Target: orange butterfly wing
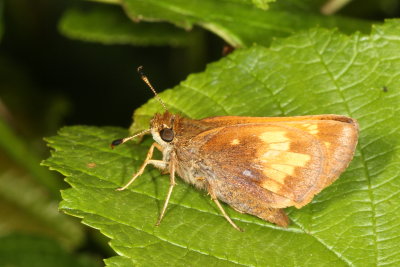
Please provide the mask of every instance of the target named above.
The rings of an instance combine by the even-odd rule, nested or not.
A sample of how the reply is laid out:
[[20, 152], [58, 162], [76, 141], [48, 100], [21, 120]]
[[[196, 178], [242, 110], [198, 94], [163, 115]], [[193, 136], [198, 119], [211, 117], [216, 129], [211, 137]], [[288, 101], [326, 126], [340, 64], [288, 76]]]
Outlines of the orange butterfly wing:
[[[238, 117], [218, 117], [201, 120], [210, 124], [225, 125], [202, 133], [194, 138], [198, 141], [207, 139], [198, 150], [204, 160], [204, 166], [219, 166], [211, 170], [219, 179], [210, 182], [220, 199], [235, 207], [231, 197], [226, 194], [235, 194], [245, 187], [249, 190], [252, 186], [254, 198], [263, 198], [262, 203], [271, 208], [282, 208], [290, 206], [302, 207], [311, 201], [313, 196], [337, 179], [352, 159], [358, 138], [358, 125], [356, 121], [348, 117], [333, 115], [320, 115], [316, 116], [276, 118]], [[241, 188], [235, 188], [242, 183], [247, 183]], [[239, 211], [242, 207], [236, 207]], [[242, 211], [247, 212], [245, 207]]]

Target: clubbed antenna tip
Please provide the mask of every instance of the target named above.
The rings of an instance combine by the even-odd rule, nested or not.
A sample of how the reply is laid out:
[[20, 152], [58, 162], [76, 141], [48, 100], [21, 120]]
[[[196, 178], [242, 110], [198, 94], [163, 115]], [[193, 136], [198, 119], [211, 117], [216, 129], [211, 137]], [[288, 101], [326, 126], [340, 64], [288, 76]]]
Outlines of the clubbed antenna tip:
[[123, 139], [117, 139], [113, 141], [112, 141], [111, 145], [110, 145], [113, 150], [115, 148], [113, 147], [120, 145], [122, 142], [123, 144]]
[[136, 137], [141, 136], [145, 134], [150, 133], [150, 129], [146, 129], [132, 136], [126, 137], [121, 139], [117, 139], [113, 141], [112, 141], [110, 145], [113, 150], [114, 148], [114, 147], [124, 143]]

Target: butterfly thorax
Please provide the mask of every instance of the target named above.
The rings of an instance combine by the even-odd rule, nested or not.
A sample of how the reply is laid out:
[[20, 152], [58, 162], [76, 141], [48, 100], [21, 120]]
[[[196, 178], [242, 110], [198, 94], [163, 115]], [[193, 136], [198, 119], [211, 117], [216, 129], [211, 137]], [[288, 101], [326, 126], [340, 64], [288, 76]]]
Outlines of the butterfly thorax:
[[151, 121], [151, 131], [153, 138], [163, 149], [163, 161], [174, 164], [177, 174], [184, 180], [189, 183], [194, 184], [196, 187], [205, 189], [206, 185], [205, 175], [199, 165], [198, 149], [199, 149], [201, 145], [193, 141], [195, 137], [201, 133], [210, 129], [210, 126], [200, 120], [194, 120], [182, 117], [178, 115], [166, 112], [162, 114], [156, 114]]

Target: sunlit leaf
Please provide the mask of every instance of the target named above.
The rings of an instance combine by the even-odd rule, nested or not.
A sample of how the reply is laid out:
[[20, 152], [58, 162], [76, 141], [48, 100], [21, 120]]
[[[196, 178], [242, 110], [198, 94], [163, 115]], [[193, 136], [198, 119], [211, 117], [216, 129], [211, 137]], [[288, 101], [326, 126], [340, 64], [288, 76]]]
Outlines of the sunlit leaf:
[[[103, 128], [83, 126], [66, 127], [60, 130], [59, 135], [48, 139], [48, 143], [55, 150], [45, 164], [65, 175], [72, 188], [63, 192], [62, 211], [81, 218], [84, 223], [98, 229], [112, 239], [111, 245], [119, 255], [105, 261], [110, 266], [128, 266], [134, 264], [142, 266], [235, 266], [368, 266], [397, 265], [400, 261], [400, 178], [399, 128], [400, 122], [400, 22], [393, 19], [382, 26], [375, 27], [370, 35], [358, 34], [347, 36], [332, 30], [313, 29], [276, 42], [269, 48], [259, 46], [238, 50], [218, 62], [209, 65], [203, 73], [192, 75], [174, 89], [163, 92], [160, 96], [172, 111], [193, 118], [221, 115], [274, 116], [306, 115], [330, 113], [348, 115], [358, 120], [361, 128], [360, 137], [355, 158], [345, 173], [334, 183], [314, 198], [313, 202], [299, 210], [292, 208], [287, 209], [291, 222], [289, 228], [283, 229], [249, 215], [241, 214], [227, 207], [229, 215], [246, 232], [238, 232], [229, 225], [207, 195], [179, 180], [164, 219], [159, 227], [154, 226], [168, 189], [169, 178], [150, 166], [141, 177], [125, 191], [119, 192], [114, 190], [126, 182], [143, 161], [152, 141], [150, 137], [138, 144], [126, 144], [113, 150], [109, 148], [110, 141], [128, 134], [126, 130], [115, 128]], [[153, 99], [135, 112], [134, 130], [148, 128], [148, 122], [155, 111], [162, 111], [161, 105]]]

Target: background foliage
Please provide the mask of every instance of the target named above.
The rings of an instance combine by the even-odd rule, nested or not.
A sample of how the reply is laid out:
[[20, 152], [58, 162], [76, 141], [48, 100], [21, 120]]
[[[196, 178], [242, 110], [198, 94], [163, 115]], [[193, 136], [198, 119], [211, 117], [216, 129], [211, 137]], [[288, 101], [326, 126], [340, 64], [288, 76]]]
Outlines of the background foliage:
[[[39, 259], [40, 266], [61, 266], [98, 266], [103, 258], [109, 266], [121, 266], [158, 264], [179, 265], [279, 265], [292, 266], [353, 265], [357, 266], [396, 265], [399, 261], [399, 167], [398, 127], [399, 123], [399, 20], [383, 21], [400, 15], [398, 1], [352, 1], [329, 17], [320, 12], [326, 1], [314, 0], [266, 1], [229, 0], [223, 1], [138, 0], [106, 1], [24, 1], [0, 0], [0, 148], [0, 204], [1, 208], [0, 240], [0, 265], [30, 266]], [[113, 125], [127, 128], [130, 124], [130, 114], [152, 96], [135, 74], [137, 65], [142, 65], [159, 91], [184, 82], [160, 95], [172, 110], [193, 118], [225, 114], [271, 116], [335, 113], [351, 115], [359, 120], [361, 127], [360, 141], [354, 162], [343, 176], [302, 210], [288, 209], [292, 223], [289, 229], [283, 230], [258, 219], [227, 209], [231, 215], [247, 232], [238, 233], [231, 229], [205, 195], [180, 182], [176, 189], [165, 220], [159, 228], [154, 226], [169, 180], [151, 168], [126, 192], [115, 192], [141, 162], [151, 141], [127, 145], [110, 152], [109, 141], [127, 134], [123, 128], [77, 126], [62, 128], [57, 136], [46, 139], [55, 152], [44, 163], [67, 177], [68, 186], [62, 176], [39, 165], [40, 160], [49, 156], [42, 136], [53, 136], [62, 125]], [[147, 127], [148, 119], [161, 107], [153, 101], [136, 110], [131, 132]], [[62, 192], [61, 210], [84, 221], [57, 212], [59, 189], [72, 187]], [[226, 44], [238, 49], [225, 58], [221, 52]], [[106, 244], [110, 238], [112, 249]]]

